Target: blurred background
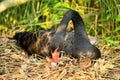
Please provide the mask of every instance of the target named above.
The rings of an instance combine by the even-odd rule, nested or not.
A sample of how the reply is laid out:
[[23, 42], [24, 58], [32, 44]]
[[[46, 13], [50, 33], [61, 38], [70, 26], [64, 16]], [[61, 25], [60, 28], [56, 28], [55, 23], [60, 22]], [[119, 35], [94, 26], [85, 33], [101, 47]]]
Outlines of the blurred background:
[[[0, 0], [0, 80], [53, 80], [120, 80], [120, 0]], [[99, 48], [101, 52], [102, 57], [94, 62], [89, 59], [80, 59], [79, 61], [75, 59], [68, 57], [64, 57], [62, 56], [59, 61], [60, 61], [58, 65], [59, 66], [54, 69], [53, 69], [49, 66], [50, 60], [51, 59], [46, 58], [45, 60], [41, 60], [41, 59], [38, 61], [34, 59], [25, 57], [25, 52], [15, 44], [15, 40], [12, 40], [7, 37], [13, 37], [13, 35], [17, 32], [21, 32], [26, 31], [31, 32], [31, 31], [35, 32], [39, 30], [44, 30], [53, 28], [57, 28], [63, 16], [69, 9], [72, 9], [77, 11], [82, 16], [85, 26], [85, 28], [89, 36], [92, 36], [96, 38], [93, 41], [96, 39], [97, 44], [94, 45]], [[70, 31], [74, 31], [72, 23], [70, 22], [68, 30]]]
[[[79, 13], [82, 17], [84, 21], [86, 30], [87, 30], [87, 33], [92, 36], [95, 36], [101, 40], [106, 44], [106, 48], [108, 47], [117, 46], [115, 47], [120, 46], [120, 1], [118, 0], [1, 0], [0, 3], [0, 36], [2, 37], [7, 36], [11, 36], [15, 34], [16, 32], [27, 31], [35, 31], [43, 29], [57, 28], [57, 27], [65, 12], [71, 9], [78, 11]], [[6, 9], [3, 8], [5, 7]], [[2, 10], [3, 9], [5, 10]]]

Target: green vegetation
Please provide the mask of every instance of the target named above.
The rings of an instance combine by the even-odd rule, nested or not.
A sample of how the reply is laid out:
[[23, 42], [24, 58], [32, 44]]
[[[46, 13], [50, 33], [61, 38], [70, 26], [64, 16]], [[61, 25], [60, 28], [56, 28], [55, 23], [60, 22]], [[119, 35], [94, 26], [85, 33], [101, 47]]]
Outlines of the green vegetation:
[[[15, 79], [22, 80], [30, 79], [39, 80], [48, 80], [46, 79], [53, 80], [105, 80], [120, 80], [120, 0], [31, 0], [27, 2], [27, 3], [9, 8], [6, 10], [0, 13], [0, 80], [11, 80]], [[71, 58], [68, 56], [64, 56], [60, 57], [58, 64], [56, 68], [51, 68], [49, 64], [51, 60], [47, 57], [46, 59], [42, 60], [34, 60], [30, 58], [26, 58], [25, 53], [24, 51], [15, 44], [15, 41], [7, 38], [6, 37], [13, 36], [16, 32], [27, 31], [35, 31], [43, 29], [57, 28], [58, 25], [64, 14], [68, 9], [73, 9], [79, 12], [83, 19], [85, 24], [85, 28], [86, 28], [88, 34], [92, 36], [96, 36], [98, 38], [98, 42], [97, 47], [100, 49], [102, 56], [100, 59], [94, 61], [96, 61], [95, 65], [91, 62], [95, 62], [88, 59], [81, 59], [78, 61], [77, 59]], [[4, 1], [6, 0], [1, 0], [0, 3]], [[19, 0], [17, 1], [21, 1], [23, 0]], [[10, 0], [13, 1], [15, 0]]]
[[16, 6], [8, 9], [0, 14], [0, 35], [7, 34], [11, 35], [19, 31], [35, 31], [40, 29], [44, 29], [53, 28], [57, 27], [57, 26], [63, 15], [69, 8], [76, 10], [80, 13], [84, 20], [87, 31], [90, 35], [96, 36], [100, 36], [108, 46], [115, 46], [119, 44], [118, 40], [120, 40], [120, 33], [119, 35], [120, 29], [120, 24], [119, 26], [120, 20], [120, 4], [119, 0], [95, 0], [83, 0], [81, 1], [71, 0], [32, 0], [25, 4]]

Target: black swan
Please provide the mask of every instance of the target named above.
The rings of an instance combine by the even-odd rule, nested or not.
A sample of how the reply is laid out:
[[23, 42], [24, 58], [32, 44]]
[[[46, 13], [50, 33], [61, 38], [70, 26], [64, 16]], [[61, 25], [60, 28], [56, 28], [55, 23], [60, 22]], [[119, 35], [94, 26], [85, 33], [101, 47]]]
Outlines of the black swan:
[[[78, 12], [75, 11], [70, 9], [70, 10], [66, 12], [61, 21], [57, 29], [58, 30], [51, 29], [53, 30], [41, 30], [37, 32], [19, 32], [15, 34], [14, 39], [17, 40], [17, 44], [29, 54], [27, 55], [38, 54], [40, 56], [51, 56], [51, 53], [55, 51], [65, 51], [65, 53], [69, 54], [76, 58], [78, 58], [82, 56], [89, 58], [96, 59], [100, 58], [101, 56], [100, 50], [98, 48], [91, 44], [88, 38], [84, 25], [84, 23], [81, 17]], [[72, 20], [74, 27], [74, 32], [67, 32], [68, 21]]]

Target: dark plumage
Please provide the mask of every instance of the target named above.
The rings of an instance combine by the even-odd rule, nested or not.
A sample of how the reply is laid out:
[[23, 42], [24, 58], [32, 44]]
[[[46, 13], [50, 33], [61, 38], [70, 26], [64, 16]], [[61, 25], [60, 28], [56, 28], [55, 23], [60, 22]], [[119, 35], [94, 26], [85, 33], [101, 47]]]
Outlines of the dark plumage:
[[49, 31], [51, 30], [41, 30], [35, 33], [33, 32], [22, 32], [16, 33], [14, 37], [13, 38], [17, 40], [17, 45], [19, 46], [27, 52], [29, 56], [30, 55], [35, 54], [35, 53], [39, 55], [37, 56], [50, 56], [49, 52], [50, 54], [50, 47], [49, 49], [50, 42], [52, 37], [55, 32], [54, 30]]
[[[64, 50], [67, 53], [72, 54], [72, 56], [78, 58], [76, 57], [80, 57], [82, 56], [90, 58], [97, 59], [101, 57], [101, 54], [98, 48], [91, 44], [88, 38], [84, 25], [84, 23], [81, 17], [78, 12], [77, 12], [73, 10], [70, 10], [66, 12], [55, 34], [53, 37], [52, 42], [54, 43], [50, 43], [53, 45], [50, 47], [60, 48], [60, 50]], [[69, 39], [65, 40], [64, 38], [65, 38], [68, 22], [71, 20], [72, 20], [74, 27], [74, 35], [71, 41], [73, 41], [73, 44], [72, 44], [67, 41]], [[63, 46], [67, 46], [67, 48], [65, 47]]]
[[[16, 33], [14, 37], [17, 41], [17, 44], [21, 47], [26, 51], [27, 51], [29, 55], [36, 53], [37, 54], [41, 56], [51, 56], [50, 52], [55, 50], [57, 47], [59, 51], [64, 51], [68, 54], [72, 55], [74, 57], [80, 57], [81, 55], [87, 57], [91, 58], [96, 59], [101, 57], [101, 54], [98, 48], [97, 48], [91, 44], [87, 36], [87, 34], [85, 30], [83, 21], [79, 14], [75, 11], [74, 10], [70, 10], [68, 11], [67, 11], [63, 17], [63, 18], [60, 23], [60, 24], [55, 32], [55, 30], [41, 30], [35, 33], [29, 32], [24, 32]], [[71, 19], [72, 20], [74, 25], [75, 32], [65, 32], [67, 31], [67, 27], [68, 23]]]

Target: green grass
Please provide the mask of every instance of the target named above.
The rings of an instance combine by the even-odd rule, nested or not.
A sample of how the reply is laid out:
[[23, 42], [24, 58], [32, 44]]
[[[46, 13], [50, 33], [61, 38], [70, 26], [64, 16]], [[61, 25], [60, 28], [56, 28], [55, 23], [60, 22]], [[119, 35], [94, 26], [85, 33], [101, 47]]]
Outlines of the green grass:
[[[37, 80], [38, 79], [43, 78], [45, 78], [40, 75], [44, 76], [49, 75], [43, 80], [54, 77], [55, 79], [59, 76], [60, 78], [62, 73], [63, 75], [63, 79], [69, 79], [67, 78], [74, 79], [86, 79], [87, 78], [91, 80], [108, 80], [113, 79], [118, 80], [119, 76], [120, 58], [120, 10], [120, 1], [118, 0], [31, 0], [31, 1], [26, 3], [26, 4], [16, 6], [8, 9], [0, 14], [0, 55], [1, 57], [0, 62], [3, 64], [0, 64], [1, 69], [0, 72], [0, 79], [10, 79], [14, 79], [18, 77], [23, 77], [25, 80], [26, 76], [32, 75], [28, 78], [32, 77]], [[83, 70], [80, 68], [82, 65], [82, 61], [78, 63], [76, 59], [64, 58], [60, 60], [59, 64], [63, 65], [58, 67], [57, 66], [57, 70], [52, 69], [47, 66], [46, 65], [46, 60], [37, 62], [30, 60], [30, 62], [23, 58], [25, 56], [21, 56], [25, 52], [18, 47], [17, 46], [13, 40], [10, 40], [6, 38], [1, 38], [2, 35], [2, 37], [9, 36], [13, 36], [16, 32], [25, 31], [36, 31], [41, 29], [56, 28], [57, 28], [58, 25], [64, 14], [69, 8], [73, 9], [79, 12], [79, 13], [82, 17], [84, 21], [86, 30], [89, 35], [96, 36], [98, 39], [98, 45], [97, 45], [100, 50], [102, 54], [102, 57], [98, 60], [96, 60], [96, 63], [92, 65], [87, 69], [89, 70]], [[35, 76], [34, 74], [39, 75], [34, 78]], [[41, 68], [42, 65], [46, 67]], [[16, 66], [17, 63], [20, 66]], [[83, 67], [86, 64], [84, 63]], [[48, 70], [49, 71], [44, 71], [44, 70]], [[16, 72], [13, 71], [16, 70]], [[41, 73], [44, 72], [46, 73]], [[13, 75], [15, 76], [10, 76]]]
[[8, 9], [0, 14], [1, 19], [0, 20], [0, 35], [7, 34], [12, 35], [16, 32], [21, 31], [35, 31], [41, 29], [55, 28], [57, 27], [59, 22], [66, 11], [70, 8], [75, 10], [79, 12], [83, 18], [85, 23], [86, 29], [89, 35], [95, 36], [99, 36], [102, 38], [104, 38], [105, 43], [109, 44], [108, 43], [107, 41], [109, 41], [110, 46], [112, 45], [116, 45], [117, 40], [119, 40], [120, 39], [119, 35], [120, 29], [119, 22], [120, 24], [120, 11], [119, 6], [120, 8], [120, 4], [119, 0], [110, 0], [112, 1], [104, 0], [84, 0], [80, 1], [72, 0], [59, 0], [61, 1], [55, 0], [36, 0], [28, 2], [27, 3], [22, 5], [13, 7]]

